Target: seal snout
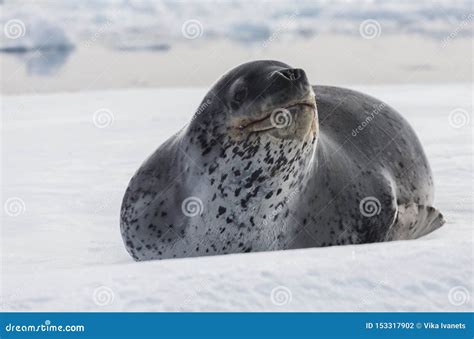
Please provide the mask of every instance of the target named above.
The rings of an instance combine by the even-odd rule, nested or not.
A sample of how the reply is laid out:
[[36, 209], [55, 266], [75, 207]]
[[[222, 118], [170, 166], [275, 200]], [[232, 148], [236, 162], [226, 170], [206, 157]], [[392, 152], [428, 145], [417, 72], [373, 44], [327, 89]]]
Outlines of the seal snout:
[[315, 97], [313, 89], [304, 70], [300, 68], [292, 68], [285, 64], [272, 62], [263, 66], [260, 62], [245, 66], [247, 70], [230, 83], [228, 96], [230, 103], [230, 121], [228, 125], [239, 138], [251, 135], [260, 135], [265, 134], [277, 139], [295, 139], [306, 140], [317, 115]]
[[306, 77], [304, 70], [297, 68], [296, 69], [290, 68], [286, 68], [288, 69], [284, 69], [273, 72], [278, 76], [282, 77], [287, 80], [292, 81], [298, 80], [303, 77]]

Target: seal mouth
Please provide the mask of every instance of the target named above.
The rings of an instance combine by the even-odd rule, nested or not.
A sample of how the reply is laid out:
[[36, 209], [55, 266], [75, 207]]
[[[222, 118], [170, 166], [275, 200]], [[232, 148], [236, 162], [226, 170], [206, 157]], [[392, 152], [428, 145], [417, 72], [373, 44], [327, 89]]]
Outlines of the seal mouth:
[[276, 108], [270, 112], [267, 112], [264, 117], [259, 119], [240, 124], [238, 127], [239, 130], [250, 133], [257, 133], [269, 131], [276, 129], [281, 129], [290, 126], [293, 122], [293, 115], [291, 111], [295, 112], [302, 109], [308, 108], [315, 113], [316, 107], [315, 103], [313, 98], [313, 100], [305, 100], [291, 103], [282, 107]]

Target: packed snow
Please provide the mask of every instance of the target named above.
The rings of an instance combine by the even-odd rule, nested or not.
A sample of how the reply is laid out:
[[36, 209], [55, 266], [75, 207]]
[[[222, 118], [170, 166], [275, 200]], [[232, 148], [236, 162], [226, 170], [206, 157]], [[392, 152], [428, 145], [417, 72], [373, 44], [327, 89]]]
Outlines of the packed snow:
[[411, 85], [364, 87], [352, 87], [382, 99], [401, 112], [417, 131], [430, 161], [436, 185], [436, 207], [442, 211], [447, 221], [444, 227], [418, 240], [297, 250], [170, 260], [136, 263], [126, 253], [119, 231], [119, 215], [121, 199], [130, 178], [145, 158], [165, 140], [188, 122], [203, 96], [205, 89], [135, 89], [94, 92], [7, 96], [2, 97], [3, 148], [2, 223], [2, 310], [11, 311], [472, 311], [473, 271], [472, 192], [472, 84], [453, 84], [449, 85]]

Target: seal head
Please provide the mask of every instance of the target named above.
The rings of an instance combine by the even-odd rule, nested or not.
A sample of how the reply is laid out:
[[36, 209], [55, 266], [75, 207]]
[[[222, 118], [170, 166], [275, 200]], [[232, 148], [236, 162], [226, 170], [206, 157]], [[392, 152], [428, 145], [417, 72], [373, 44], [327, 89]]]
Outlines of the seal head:
[[[441, 226], [444, 222], [441, 214], [431, 206], [434, 192], [431, 171], [420, 143], [412, 129], [399, 113], [375, 98], [353, 91], [335, 87], [310, 85], [304, 71], [276, 61], [255, 61], [238, 66], [220, 78], [206, 95], [188, 125], [161, 145], [142, 165], [131, 180], [124, 196], [121, 213], [121, 232], [128, 252], [137, 260], [158, 259], [361, 243], [417, 238]], [[368, 120], [371, 124], [354, 136], [350, 131]]]
[[[255, 61], [238, 66], [220, 78], [206, 95], [194, 115], [189, 125], [163, 145], [142, 167], [134, 177], [124, 199], [122, 211], [122, 233], [130, 253], [137, 259], [160, 258], [271, 249], [278, 241], [277, 237], [291, 233], [287, 229], [289, 201], [289, 194], [302, 188], [309, 175], [318, 134], [317, 113], [314, 93], [304, 71], [276, 61]], [[163, 241], [162, 236], [167, 232], [171, 237]], [[169, 158], [171, 162], [163, 163], [163, 158]], [[135, 187], [134, 182], [140, 182], [139, 187]]]

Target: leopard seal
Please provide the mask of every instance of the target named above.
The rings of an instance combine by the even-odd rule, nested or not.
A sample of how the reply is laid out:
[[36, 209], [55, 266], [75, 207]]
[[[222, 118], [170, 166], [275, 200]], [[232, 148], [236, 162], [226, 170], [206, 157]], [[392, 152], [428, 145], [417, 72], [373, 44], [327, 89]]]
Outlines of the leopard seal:
[[189, 124], [162, 144], [141, 166], [132, 178], [125, 193], [121, 209], [121, 233], [126, 249], [135, 260], [161, 259], [364, 243], [419, 238], [443, 225], [443, 216], [432, 206], [434, 195], [432, 173], [421, 145], [414, 131], [400, 114], [386, 104], [370, 96], [348, 89], [326, 86], [311, 86], [304, 71], [278, 61], [260, 60], [243, 64], [229, 71], [216, 82], [205, 96]]

